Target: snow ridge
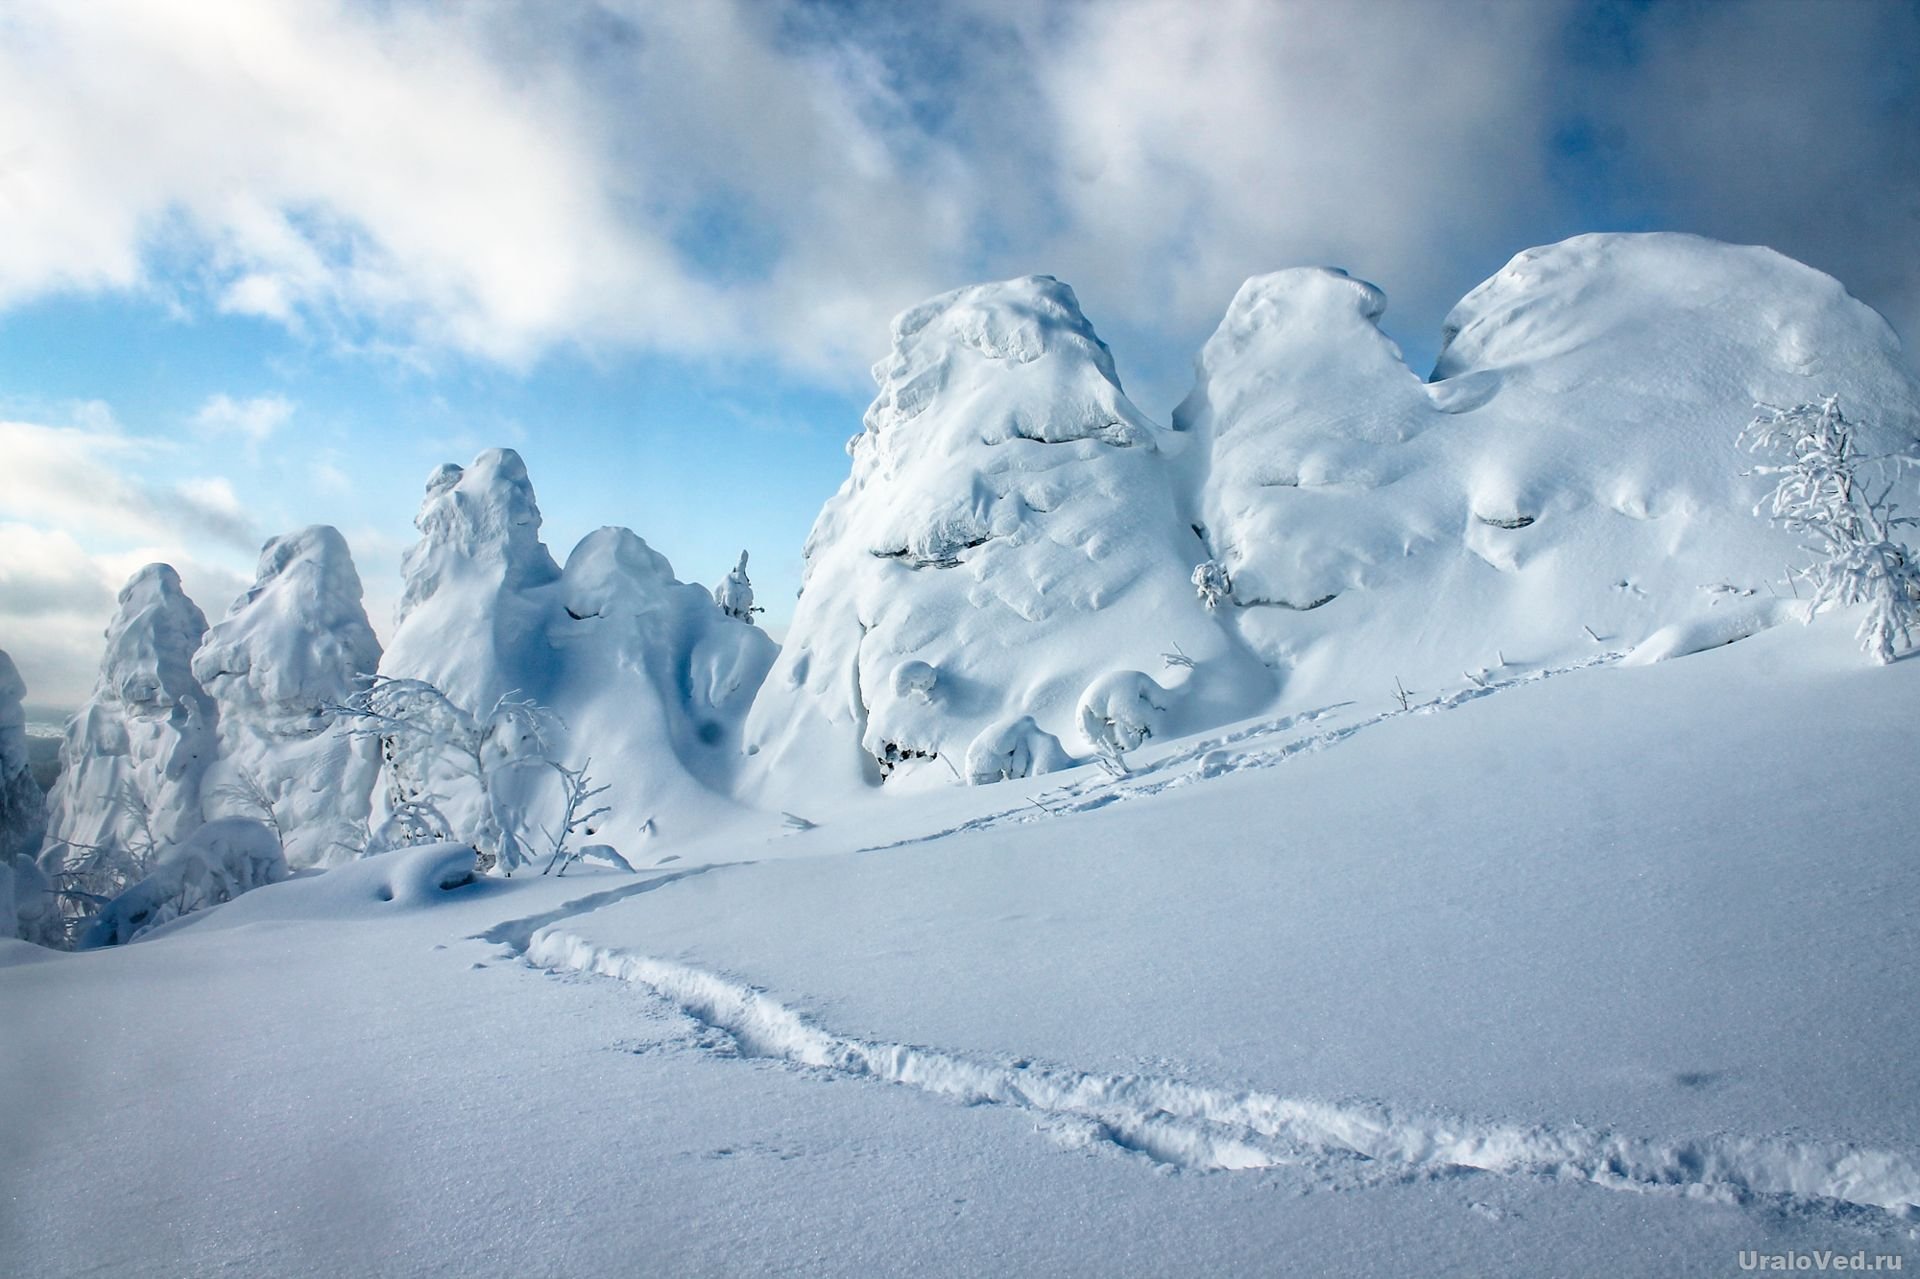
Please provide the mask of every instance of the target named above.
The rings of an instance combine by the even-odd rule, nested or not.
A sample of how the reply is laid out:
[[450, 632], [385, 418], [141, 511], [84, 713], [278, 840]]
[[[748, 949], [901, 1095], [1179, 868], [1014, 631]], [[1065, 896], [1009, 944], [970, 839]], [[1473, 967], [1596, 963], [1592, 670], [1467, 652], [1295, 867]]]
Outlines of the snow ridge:
[[688, 965], [596, 945], [573, 933], [550, 927], [531, 936], [525, 958], [535, 966], [611, 977], [652, 991], [704, 1026], [722, 1032], [746, 1055], [914, 1088], [967, 1105], [1003, 1105], [1035, 1113], [1072, 1145], [1108, 1144], [1184, 1171], [1292, 1169], [1321, 1189], [1352, 1188], [1470, 1171], [1580, 1181], [1620, 1191], [1676, 1195], [1727, 1203], [1790, 1206], [1838, 1215], [1872, 1208], [1905, 1220], [1920, 1212], [1920, 1166], [1908, 1155], [1838, 1143], [1715, 1135], [1663, 1140], [1622, 1135], [1576, 1123], [1526, 1126], [1402, 1112], [1374, 1103], [1341, 1103], [1225, 1089], [1145, 1074], [1098, 1074], [1018, 1060], [999, 1060], [841, 1035], [816, 1026], [763, 991]]

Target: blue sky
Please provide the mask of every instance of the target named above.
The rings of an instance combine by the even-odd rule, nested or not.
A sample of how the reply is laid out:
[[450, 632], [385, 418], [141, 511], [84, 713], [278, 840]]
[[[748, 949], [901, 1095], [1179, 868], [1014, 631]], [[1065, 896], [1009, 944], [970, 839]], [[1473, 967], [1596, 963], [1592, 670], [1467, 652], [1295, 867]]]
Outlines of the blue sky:
[[1871, 0], [1690, 4], [1380, 0], [1357, 3], [958, 0], [923, 6], [783, 0], [500, 0], [455, 7], [410, 0], [0, 0], [0, 635], [41, 703], [72, 705], [85, 695], [118, 582], [147, 559], [168, 558], [213, 618], [244, 585], [261, 539], [310, 521], [339, 525], [355, 548], [376, 627], [386, 626], [422, 480], [434, 465], [503, 443], [527, 456], [557, 557], [594, 526], [625, 523], [667, 554], [682, 577], [712, 583], [744, 545], [775, 628], [790, 608], [807, 526], [841, 478], [891, 314], [947, 287], [1038, 271], [1072, 282], [1143, 409], [1162, 418], [1185, 391], [1191, 358], [1245, 276], [1294, 264], [1340, 264], [1387, 290], [1386, 328], [1424, 371], [1448, 305], [1519, 250], [1585, 230], [1671, 228], [1772, 245], [1834, 274], [1915, 341], [1920, 312], [1920, 6]]

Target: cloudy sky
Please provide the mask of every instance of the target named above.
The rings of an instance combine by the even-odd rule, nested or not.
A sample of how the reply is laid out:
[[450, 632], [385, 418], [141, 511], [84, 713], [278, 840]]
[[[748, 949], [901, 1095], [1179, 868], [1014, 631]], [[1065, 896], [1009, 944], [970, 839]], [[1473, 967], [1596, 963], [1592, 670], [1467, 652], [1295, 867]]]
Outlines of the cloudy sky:
[[264, 536], [312, 521], [338, 524], [354, 546], [377, 627], [387, 624], [421, 483], [433, 465], [505, 443], [527, 456], [557, 555], [599, 524], [628, 524], [671, 557], [681, 577], [712, 582], [746, 545], [776, 626], [790, 606], [806, 527], [840, 479], [893, 312], [973, 280], [1047, 271], [1073, 284], [1143, 408], [1162, 416], [1185, 391], [1190, 361], [1242, 278], [1286, 265], [1340, 264], [1387, 290], [1386, 326], [1423, 370], [1448, 306], [1518, 250], [1590, 229], [1673, 229], [1771, 245], [1831, 273], [1920, 342], [1920, 5], [1862, 0], [1618, 3], [1353, 0], [959, 0], [935, 5], [713, 0], [0, 0], [0, 634], [42, 703], [71, 706], [86, 695], [115, 590], [140, 563], [166, 558], [216, 619], [245, 582]]

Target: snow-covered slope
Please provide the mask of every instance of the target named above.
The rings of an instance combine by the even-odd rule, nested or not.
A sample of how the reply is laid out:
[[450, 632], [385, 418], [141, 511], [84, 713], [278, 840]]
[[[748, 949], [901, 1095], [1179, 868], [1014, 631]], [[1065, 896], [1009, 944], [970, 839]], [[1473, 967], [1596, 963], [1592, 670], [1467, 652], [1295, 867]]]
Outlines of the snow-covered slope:
[[1282, 675], [1289, 704], [1389, 692], [1395, 677], [1428, 692], [1509, 661], [1554, 661], [1604, 644], [1628, 647], [1661, 628], [1738, 610], [1770, 615], [1789, 562], [1800, 562], [1795, 538], [1751, 514], [1765, 486], [1734, 441], [1757, 400], [1787, 405], [1837, 394], [1850, 418], [1878, 424], [1874, 444], [1888, 448], [1920, 432], [1920, 401], [1887, 324], [1828, 277], [1768, 250], [1660, 234], [1592, 235], [1522, 253], [1453, 309], [1433, 382], [1422, 384], [1375, 324], [1385, 304], [1380, 291], [1335, 271], [1296, 269], [1248, 281], [1197, 361], [1197, 387], [1174, 415], [1210, 455], [1201, 504], [1211, 543], [1232, 579], [1240, 632]]
[[[956, 290], [905, 312], [894, 321], [892, 354], [874, 368], [879, 392], [851, 444], [852, 474], [821, 514], [808, 539], [801, 596], [778, 663], [750, 716], [747, 737], [767, 792], [777, 796], [908, 773], [946, 783], [979, 770], [981, 781], [1091, 750], [1079, 713], [1083, 695], [1109, 675], [1126, 684], [1096, 691], [1095, 719], [1125, 703], [1173, 733], [1240, 714], [1263, 695], [1264, 676], [1200, 604], [1188, 579], [1204, 549], [1179, 515], [1170, 452], [1179, 441], [1140, 413], [1121, 390], [1109, 353], [1082, 314], [1070, 288], [1047, 276]], [[1169, 668], [1161, 655], [1183, 653], [1194, 665]]]
[[64, 769], [50, 798], [46, 856], [57, 865], [130, 858], [137, 863], [187, 838], [203, 821], [202, 780], [218, 752], [215, 704], [192, 674], [191, 659], [208, 627], [202, 611], [184, 594], [178, 574], [170, 565], [152, 564], [138, 570], [119, 594], [117, 610], [106, 631], [107, 646], [94, 694], [70, 722], [63, 745]]
[[351, 859], [365, 847], [371, 793], [380, 763], [372, 742], [352, 738], [324, 707], [343, 702], [378, 666], [382, 652], [363, 609], [361, 583], [344, 538], [330, 526], [313, 526], [270, 540], [262, 551], [254, 584], [209, 631], [192, 661], [193, 673], [217, 704], [221, 757], [207, 776], [207, 814], [262, 817], [265, 804], [282, 833], [287, 861], [296, 868]]
[[[1378, 718], [1355, 708], [1157, 745], [1119, 782], [1091, 770], [925, 797], [963, 827], [876, 852], [855, 809], [797, 838], [720, 838], [657, 871], [464, 883], [472, 857], [452, 845], [412, 850], [264, 888], [121, 950], [37, 961], [0, 943], [0, 1093], [0, 1170], [8, 1261], [24, 1273], [633, 1273], [876, 1273], [1739, 1274], [1739, 1252], [1900, 1256], [1920, 1264], [1920, 1097], [1911, 1086], [1920, 939], [1909, 918], [1920, 875], [1909, 846], [1920, 794], [1898, 783], [1920, 706], [1920, 662], [1864, 663], [1839, 617], [1643, 669], [1595, 669], [1524, 680]], [[923, 808], [864, 798], [896, 823]]]
[[[562, 721], [552, 754], [576, 769], [591, 760], [593, 780], [612, 787], [599, 801], [613, 809], [594, 837], [636, 845], [650, 832], [679, 832], [723, 809], [746, 709], [773, 658], [774, 644], [761, 630], [725, 615], [705, 588], [677, 582], [667, 560], [626, 528], [603, 528], [581, 541], [561, 573], [539, 536], [541, 517], [522, 459], [510, 449], [481, 452], [470, 467], [443, 466], [431, 477], [417, 523], [423, 537], [404, 557], [405, 587], [398, 626], [380, 666], [381, 675], [429, 681], [482, 721], [503, 695], [535, 701]], [[533, 827], [552, 826], [559, 796], [557, 775], [532, 768], [500, 788], [512, 813]], [[480, 802], [472, 783], [446, 777], [442, 803], [463, 838], [477, 828]]]
[[4, 866], [13, 856], [38, 854], [45, 823], [45, 798], [31, 773], [23, 705], [26, 687], [12, 659], [4, 650], [0, 650], [0, 866]]

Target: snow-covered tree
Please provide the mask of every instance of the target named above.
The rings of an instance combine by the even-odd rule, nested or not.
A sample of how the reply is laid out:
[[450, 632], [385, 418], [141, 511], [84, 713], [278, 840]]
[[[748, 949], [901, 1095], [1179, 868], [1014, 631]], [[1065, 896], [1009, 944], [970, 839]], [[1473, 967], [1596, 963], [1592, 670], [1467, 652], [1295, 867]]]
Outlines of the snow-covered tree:
[[1808, 539], [1806, 549], [1815, 557], [1812, 564], [1794, 571], [1810, 587], [1813, 612], [1829, 606], [1867, 606], [1858, 633], [1863, 649], [1881, 663], [1892, 663], [1899, 648], [1910, 648], [1920, 624], [1920, 562], [1896, 531], [1920, 522], [1900, 515], [1890, 497], [1905, 468], [1920, 466], [1920, 457], [1913, 454], [1865, 454], [1859, 446], [1857, 425], [1847, 420], [1835, 395], [1783, 409], [1763, 404], [1740, 437], [1749, 449], [1785, 455], [1784, 463], [1756, 468], [1761, 474], [1777, 476], [1773, 493], [1759, 506], [1774, 522]]
[[207, 633], [192, 661], [193, 673], [217, 705], [221, 758], [208, 773], [204, 802], [209, 815], [243, 815], [262, 819], [282, 834], [288, 863], [297, 868], [348, 860], [360, 854], [367, 840], [371, 796], [380, 763], [376, 752], [337, 725], [327, 705], [345, 700], [379, 664], [382, 653], [362, 606], [362, 586], [344, 538], [333, 527], [313, 526], [270, 540], [261, 553], [255, 583]]
[[748, 552], [743, 549], [737, 564], [713, 590], [715, 602], [726, 616], [751, 624], [755, 612], [765, 611], [754, 605], [754, 594], [747, 571]]
[[[554, 713], [546, 758], [571, 770], [582, 769], [589, 754], [608, 783], [611, 813], [597, 828], [601, 841], [619, 846], [646, 837], [648, 821], [675, 827], [706, 821], [724, 809], [739, 751], [740, 723], [777, 650], [767, 633], [724, 617], [708, 588], [676, 580], [670, 562], [629, 529], [604, 527], [582, 538], [560, 571], [539, 535], [542, 518], [524, 462], [510, 449], [482, 451], [468, 467], [444, 466], [432, 473], [416, 522], [422, 537], [405, 555], [403, 605], [378, 673], [396, 681], [422, 681], [481, 722], [501, 700], [530, 701]], [[564, 810], [564, 793], [554, 770], [524, 769], [491, 794], [471, 774], [438, 773], [427, 788], [439, 815], [454, 832], [486, 832], [498, 804], [548, 830]], [[383, 826], [401, 797], [390, 787], [376, 787], [373, 823]]]
[[31, 774], [24, 708], [25, 684], [10, 656], [0, 649], [0, 866], [20, 855], [33, 856], [39, 852], [46, 821], [45, 797]]
[[184, 594], [177, 572], [166, 564], [141, 568], [120, 592], [117, 610], [107, 629], [107, 648], [93, 695], [68, 725], [62, 749], [64, 769], [53, 791], [41, 864], [60, 895], [69, 922], [91, 915], [98, 905], [147, 875], [160, 855], [185, 841], [204, 821], [202, 782], [218, 751], [215, 704], [191, 673], [191, 659], [207, 629], [203, 612]]
[[749, 717], [746, 739], [759, 796], [771, 806], [804, 802], [823, 785], [946, 783], [1055, 764], [1052, 751], [1015, 744], [1072, 737], [1079, 694], [1104, 673], [1158, 663], [1162, 651], [1185, 651], [1194, 663], [1172, 678], [1165, 702], [1183, 727], [1222, 722], [1265, 699], [1272, 680], [1197, 599], [1190, 578], [1197, 548], [1180, 490], [1188, 441], [1143, 414], [1122, 389], [1113, 361], [1067, 284], [1037, 276], [958, 289], [903, 312], [892, 325], [892, 350], [874, 369], [878, 391], [850, 445], [851, 475], [821, 513], [807, 540], [801, 597], [779, 658]]

